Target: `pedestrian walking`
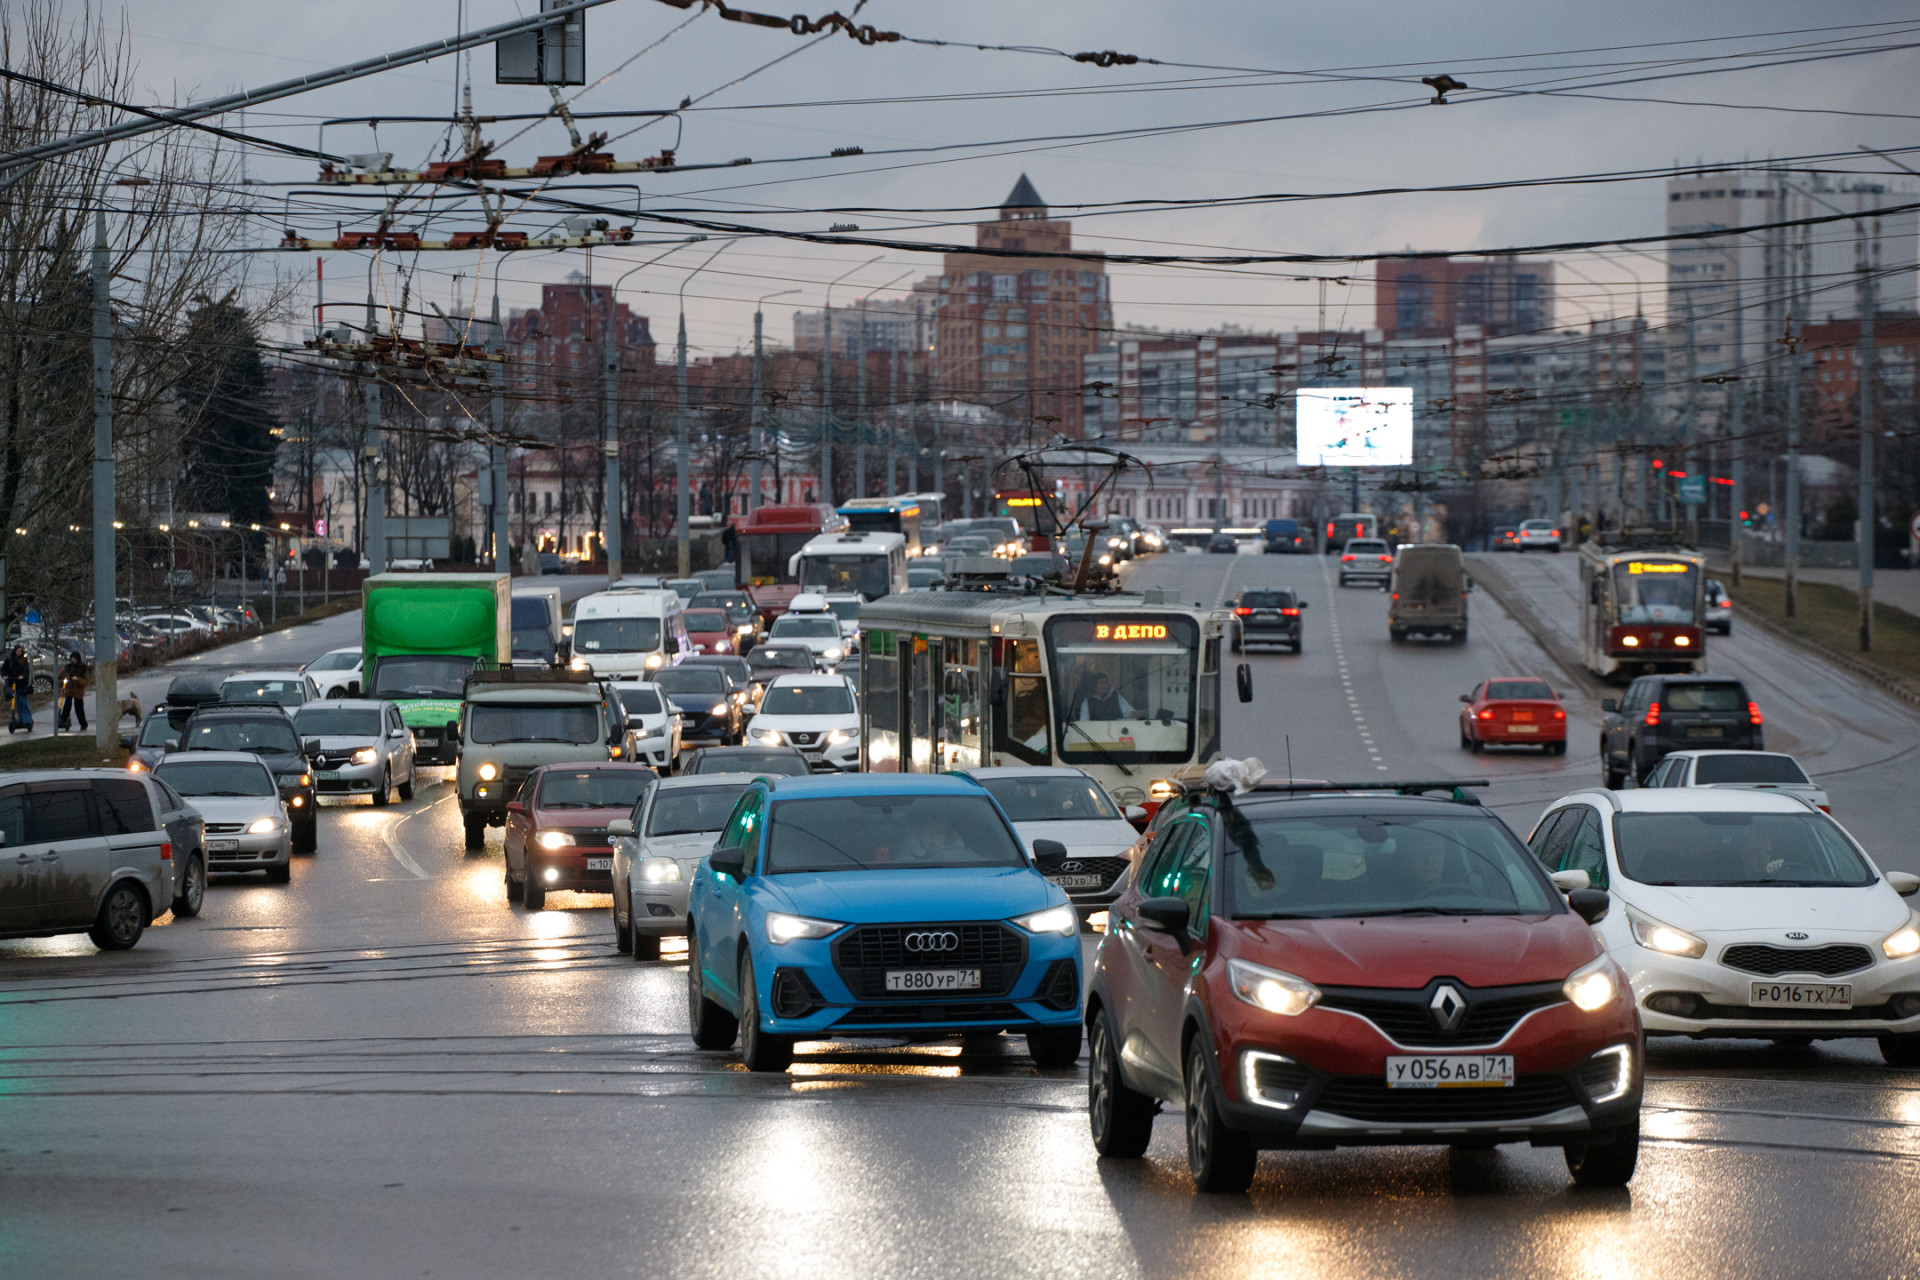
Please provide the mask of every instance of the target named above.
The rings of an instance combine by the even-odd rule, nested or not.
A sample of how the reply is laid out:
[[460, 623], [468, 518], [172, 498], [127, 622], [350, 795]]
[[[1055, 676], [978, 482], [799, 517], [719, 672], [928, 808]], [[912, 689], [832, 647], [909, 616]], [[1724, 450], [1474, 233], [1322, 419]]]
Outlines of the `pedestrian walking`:
[[68, 660], [61, 673], [61, 701], [58, 713], [57, 731], [66, 731], [71, 720], [77, 719], [77, 728], [84, 733], [88, 728], [85, 707], [85, 693], [90, 670], [78, 650], [71, 652]]
[[32, 665], [23, 645], [15, 644], [4, 661], [0, 661], [0, 684], [4, 689], [10, 708], [9, 733], [32, 730], [33, 724], [29, 701], [32, 679]]

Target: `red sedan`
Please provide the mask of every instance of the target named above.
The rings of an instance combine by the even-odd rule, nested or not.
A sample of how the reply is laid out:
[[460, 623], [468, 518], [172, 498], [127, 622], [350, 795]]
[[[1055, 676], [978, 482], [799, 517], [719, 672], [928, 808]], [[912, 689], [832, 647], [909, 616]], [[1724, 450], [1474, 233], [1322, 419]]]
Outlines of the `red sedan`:
[[613, 847], [606, 827], [612, 819], [628, 817], [641, 794], [658, 776], [650, 766], [623, 762], [596, 762], [541, 766], [530, 773], [507, 807], [504, 845], [507, 900], [523, 901], [528, 911], [542, 910], [549, 889], [611, 893]]
[[1534, 678], [1496, 678], [1485, 682], [1461, 697], [1460, 745], [1478, 755], [1489, 745], [1507, 746], [1518, 745], [1539, 746], [1545, 754], [1564, 755], [1566, 750], [1566, 712], [1556, 691], [1544, 681]]
[[1446, 787], [1453, 799], [1425, 798], [1381, 784], [1339, 784], [1342, 794], [1294, 795], [1311, 784], [1264, 785], [1240, 797], [1221, 792], [1174, 797], [1132, 881], [1110, 909], [1110, 932], [1097, 953], [1085, 1006], [1089, 1041], [1089, 1120], [1095, 1148], [1106, 1157], [1139, 1158], [1161, 1105], [1184, 1114], [1189, 1167], [1201, 1191], [1240, 1192], [1253, 1181], [1258, 1150], [1418, 1144], [1481, 1147], [1520, 1142], [1564, 1148], [1569, 1171], [1579, 1184], [1621, 1186], [1637, 1163], [1644, 1041], [1629, 982], [1590, 928], [1609, 908], [1605, 891], [1571, 887], [1565, 897], [1508, 827], [1459, 787]]
[[687, 609], [681, 615], [693, 652], [705, 654], [730, 654], [734, 652], [734, 629], [725, 610], [716, 609]]

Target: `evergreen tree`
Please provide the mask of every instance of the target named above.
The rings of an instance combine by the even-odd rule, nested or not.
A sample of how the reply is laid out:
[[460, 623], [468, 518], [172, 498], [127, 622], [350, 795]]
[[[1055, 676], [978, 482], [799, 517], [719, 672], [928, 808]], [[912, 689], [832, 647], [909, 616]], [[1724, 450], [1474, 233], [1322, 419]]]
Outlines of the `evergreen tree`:
[[217, 301], [205, 300], [191, 313], [181, 347], [181, 372], [174, 386], [181, 419], [182, 482], [181, 499], [186, 509], [227, 514], [238, 524], [268, 522], [271, 513], [269, 491], [278, 443], [270, 407], [266, 367], [254, 318], [229, 295]]

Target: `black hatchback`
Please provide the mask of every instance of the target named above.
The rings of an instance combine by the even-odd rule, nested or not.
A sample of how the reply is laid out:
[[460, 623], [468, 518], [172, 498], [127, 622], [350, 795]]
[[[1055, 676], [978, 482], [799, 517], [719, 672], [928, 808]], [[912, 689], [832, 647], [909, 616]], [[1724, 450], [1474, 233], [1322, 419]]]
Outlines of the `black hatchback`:
[[1764, 750], [1763, 714], [1738, 678], [1668, 674], [1643, 676], [1632, 682], [1622, 700], [1604, 700], [1600, 750], [1605, 787], [1617, 790], [1630, 774], [1639, 784], [1669, 752], [1686, 748]]
[[208, 750], [249, 752], [259, 758], [274, 775], [291, 821], [292, 850], [303, 853], [315, 852], [317, 844], [317, 821], [313, 778], [305, 745], [296, 733], [291, 716], [277, 704], [243, 703], [212, 703], [196, 709], [183, 728], [176, 751]]
[[1308, 606], [1289, 590], [1245, 590], [1235, 597], [1232, 605], [1235, 621], [1232, 647], [1235, 652], [1256, 645], [1286, 645], [1297, 655], [1302, 649], [1302, 611]]

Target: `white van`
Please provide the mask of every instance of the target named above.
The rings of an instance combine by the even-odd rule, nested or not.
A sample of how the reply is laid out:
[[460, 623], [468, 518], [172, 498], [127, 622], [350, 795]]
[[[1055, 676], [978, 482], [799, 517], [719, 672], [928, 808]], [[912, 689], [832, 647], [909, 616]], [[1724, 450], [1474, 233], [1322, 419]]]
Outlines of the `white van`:
[[682, 653], [692, 651], [680, 616], [683, 602], [672, 590], [622, 590], [591, 594], [578, 600], [572, 615], [571, 666], [576, 671], [590, 670], [597, 676], [631, 680], [676, 662]]
[[802, 592], [835, 593], [856, 593], [867, 601], [906, 590], [906, 538], [900, 533], [877, 531], [851, 531], [821, 535], [810, 540], [791, 559], [789, 569]]

